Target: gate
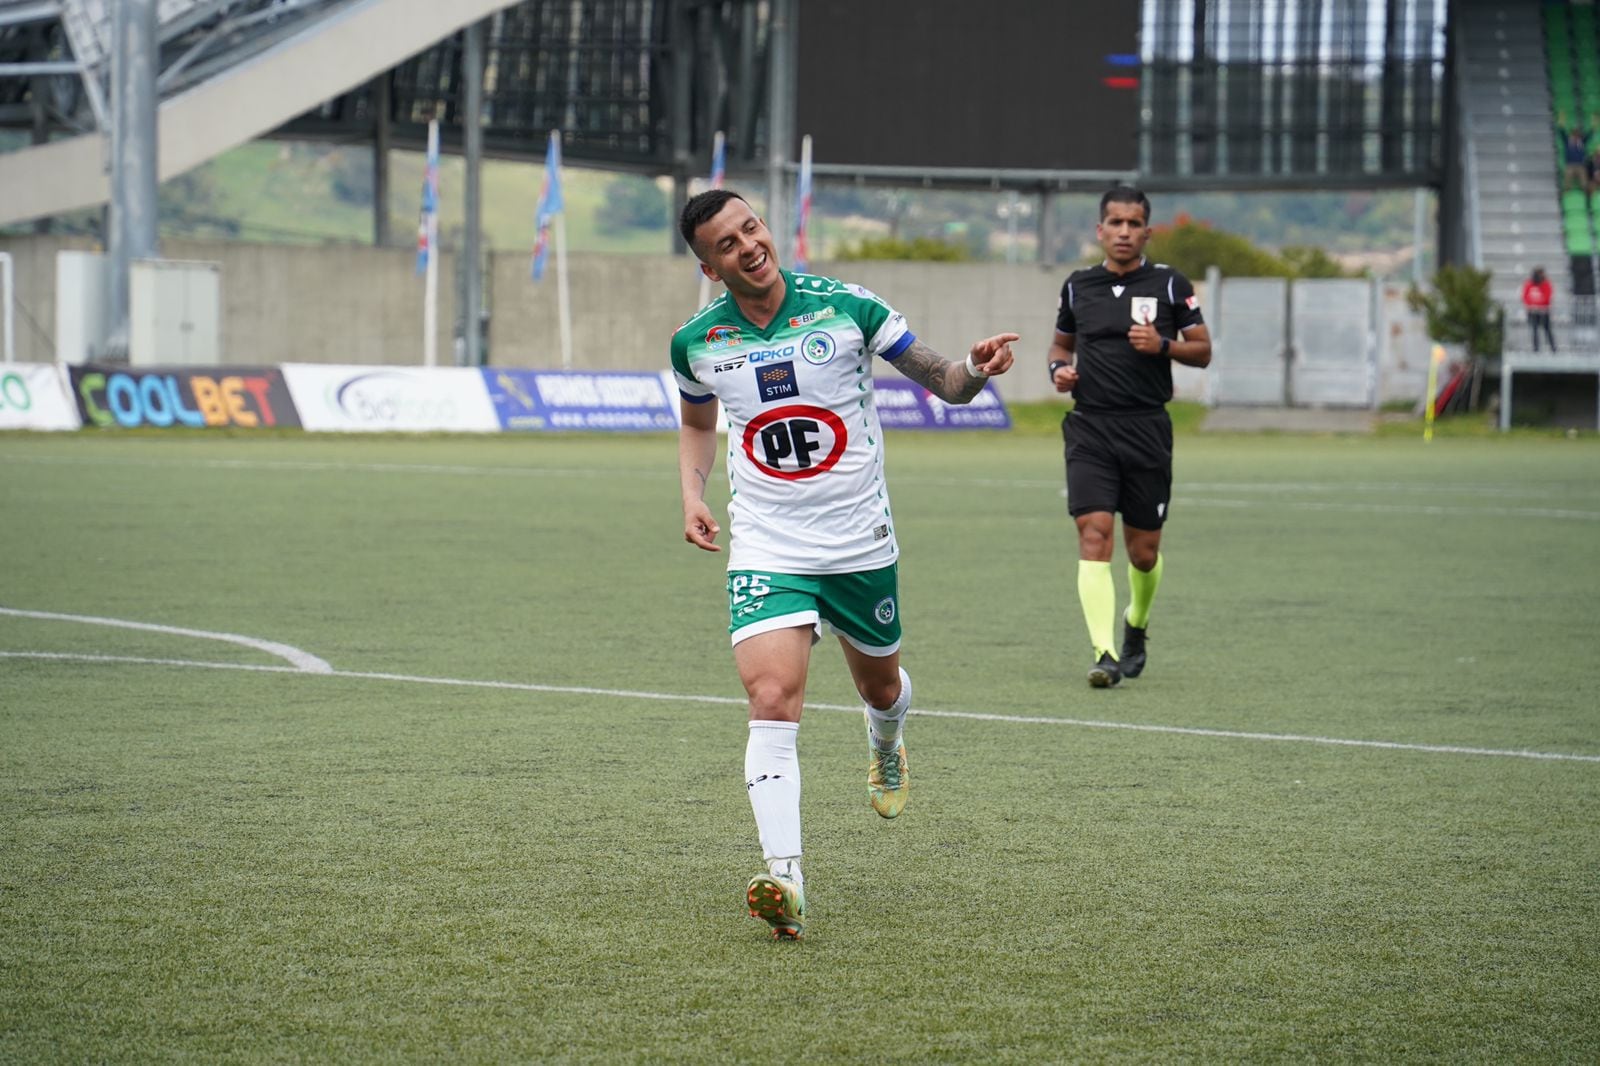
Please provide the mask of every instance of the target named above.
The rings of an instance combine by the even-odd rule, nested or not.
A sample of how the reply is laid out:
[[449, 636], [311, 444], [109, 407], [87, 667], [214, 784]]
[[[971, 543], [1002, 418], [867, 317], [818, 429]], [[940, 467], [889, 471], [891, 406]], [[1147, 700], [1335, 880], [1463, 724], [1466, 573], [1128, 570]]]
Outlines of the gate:
[[1289, 367], [1288, 398], [1292, 406], [1373, 407], [1376, 395], [1376, 342], [1374, 282], [1362, 279], [1300, 279], [1293, 283], [1291, 295], [1291, 357]]
[[1288, 300], [1288, 280], [1277, 278], [1225, 278], [1212, 288], [1218, 291], [1211, 368], [1211, 403], [1218, 405], [1256, 405], [1281, 406], [1287, 402], [1286, 351]]

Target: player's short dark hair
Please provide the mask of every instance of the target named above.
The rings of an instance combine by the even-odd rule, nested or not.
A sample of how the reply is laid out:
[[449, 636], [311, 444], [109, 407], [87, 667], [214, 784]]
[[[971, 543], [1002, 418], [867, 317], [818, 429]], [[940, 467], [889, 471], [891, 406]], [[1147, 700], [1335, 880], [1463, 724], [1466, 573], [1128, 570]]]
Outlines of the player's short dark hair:
[[726, 189], [714, 189], [692, 196], [684, 206], [680, 214], [679, 225], [680, 234], [691, 249], [695, 248], [694, 235], [698, 228], [719, 213], [731, 199], [745, 200], [741, 195]]
[[1119, 185], [1107, 191], [1101, 198], [1099, 209], [1099, 218], [1102, 222], [1106, 218], [1108, 204], [1115, 203], [1135, 204], [1143, 207], [1146, 226], [1151, 222], [1151, 206], [1147, 197], [1140, 189], [1126, 185]]

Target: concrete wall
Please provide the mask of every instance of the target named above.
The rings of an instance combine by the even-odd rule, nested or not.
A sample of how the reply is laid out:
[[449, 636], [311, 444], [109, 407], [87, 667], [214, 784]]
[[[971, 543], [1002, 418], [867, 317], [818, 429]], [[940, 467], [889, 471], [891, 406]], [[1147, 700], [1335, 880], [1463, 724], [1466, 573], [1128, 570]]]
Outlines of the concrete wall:
[[[838, 275], [873, 290], [906, 315], [917, 336], [950, 358], [963, 358], [973, 341], [1007, 330], [1024, 335], [1017, 352], [1031, 373], [997, 382], [1006, 398], [1039, 397], [1050, 390], [1042, 368], [1054, 326], [1056, 297], [1064, 276], [1027, 266], [866, 261], [814, 266], [815, 273]], [[569, 256], [573, 365], [580, 368], [661, 369], [666, 365], [670, 334], [697, 309], [698, 275], [692, 260], [681, 257], [578, 255]], [[502, 365], [552, 368], [561, 366], [557, 286], [551, 268], [537, 285], [529, 279], [529, 257], [522, 252], [492, 256], [490, 362]], [[1023, 376], [1037, 378], [1026, 391], [1020, 382]]]
[[[298, 362], [415, 365], [422, 363], [422, 279], [415, 276], [413, 251], [352, 245], [307, 246], [166, 241], [162, 252], [169, 257], [222, 263], [222, 348], [226, 365]], [[963, 358], [972, 341], [1006, 330], [1020, 333], [1017, 368], [995, 384], [1009, 401], [1057, 399], [1043, 368], [1066, 269], [1032, 265], [864, 261], [816, 264], [813, 269], [867, 286], [905, 314], [917, 335], [948, 358]], [[659, 369], [666, 366], [669, 336], [697, 307], [698, 273], [687, 257], [569, 255], [574, 368], [586, 369]], [[485, 288], [492, 315], [487, 356], [494, 365], [557, 369], [562, 363], [553, 259], [543, 282], [531, 282], [527, 252], [492, 253]], [[0, 248], [16, 256], [19, 311], [17, 322], [18, 359], [33, 362], [54, 361], [55, 253], [62, 248], [91, 248], [88, 241], [45, 236], [0, 238]], [[1415, 398], [1426, 370], [1427, 344], [1416, 316], [1404, 307], [1402, 290], [1390, 287], [1385, 296], [1386, 319], [1380, 331], [1380, 395], [1383, 400]], [[454, 365], [456, 256], [441, 255], [438, 352], [441, 365]], [[1179, 398], [1205, 400], [1206, 372], [1177, 366], [1173, 375]], [[1205, 306], [1204, 284], [1197, 279], [1197, 289]]]
[[[420, 364], [422, 360], [422, 279], [414, 275], [414, 252], [354, 245], [302, 246], [167, 240], [161, 246], [166, 258], [220, 262], [221, 266], [221, 347], [224, 365], [252, 365], [298, 362], [377, 364]], [[18, 361], [55, 361], [55, 256], [62, 249], [95, 249], [92, 240], [48, 236], [0, 238], [0, 248], [16, 257], [18, 311], [16, 332]], [[455, 312], [455, 257], [447, 253], [440, 257], [438, 346], [440, 364], [453, 364], [452, 343]]]

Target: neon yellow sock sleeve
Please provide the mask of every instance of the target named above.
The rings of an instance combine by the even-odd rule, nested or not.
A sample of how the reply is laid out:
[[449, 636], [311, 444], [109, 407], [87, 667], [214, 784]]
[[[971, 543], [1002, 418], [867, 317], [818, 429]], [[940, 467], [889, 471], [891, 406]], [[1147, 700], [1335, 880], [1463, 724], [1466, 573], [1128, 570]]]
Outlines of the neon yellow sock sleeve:
[[1096, 657], [1108, 652], [1116, 656], [1113, 640], [1115, 624], [1115, 587], [1109, 562], [1080, 560], [1078, 571], [1078, 592], [1082, 609]]
[[1164, 562], [1164, 556], [1158, 553], [1155, 565], [1149, 572], [1142, 571], [1130, 564], [1128, 570], [1131, 593], [1131, 600], [1127, 614], [1127, 623], [1137, 628], [1147, 628], [1150, 610], [1162, 577]]

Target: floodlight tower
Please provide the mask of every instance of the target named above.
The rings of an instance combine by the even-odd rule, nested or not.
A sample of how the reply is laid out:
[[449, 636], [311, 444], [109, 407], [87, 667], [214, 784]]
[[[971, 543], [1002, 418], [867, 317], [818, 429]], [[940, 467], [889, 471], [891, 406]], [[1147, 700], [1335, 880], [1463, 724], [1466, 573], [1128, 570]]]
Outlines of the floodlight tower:
[[119, 0], [113, 7], [113, 39], [111, 51], [111, 195], [108, 232], [110, 332], [106, 356], [115, 361], [127, 360], [130, 337], [129, 269], [133, 260], [159, 256], [157, 81], [159, 62], [157, 0]]

